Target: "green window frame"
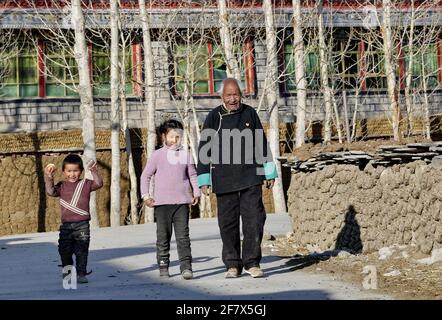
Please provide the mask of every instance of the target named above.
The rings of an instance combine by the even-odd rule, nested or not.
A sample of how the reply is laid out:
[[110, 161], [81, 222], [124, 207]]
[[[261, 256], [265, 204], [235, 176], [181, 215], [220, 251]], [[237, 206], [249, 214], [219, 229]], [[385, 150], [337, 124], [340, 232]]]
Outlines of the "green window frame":
[[[93, 46], [92, 51], [92, 71], [93, 93], [95, 97], [110, 97], [110, 68], [111, 64], [110, 59], [110, 53], [109, 48], [102, 46]], [[133, 77], [132, 46], [130, 46], [125, 49], [125, 62], [126, 60], [125, 69], [126, 82], [125, 85], [125, 91], [126, 95], [131, 96], [133, 95], [133, 84], [132, 86]], [[122, 60], [122, 54], [120, 54], [119, 59]]]
[[[186, 81], [190, 81], [192, 85], [191, 94], [210, 94], [209, 54], [207, 45], [193, 46], [189, 48], [187, 45], [177, 45], [176, 47], [174, 56], [175, 60], [175, 90], [179, 95], [185, 92]], [[188, 66], [188, 62], [193, 63], [190, 67], [191, 71], [191, 76], [189, 80], [186, 77]]]
[[337, 40], [333, 48], [332, 57], [332, 65], [331, 67], [333, 76], [333, 89], [341, 89], [355, 90], [360, 84], [360, 60], [359, 41], [345, 39], [347, 40]]
[[[423, 50], [420, 50], [413, 55], [412, 74], [412, 78], [411, 87], [418, 89], [423, 89], [423, 81], [425, 76], [427, 89], [433, 89], [439, 87], [438, 75], [439, 71], [438, 60], [438, 49], [436, 44], [432, 44]], [[409, 61], [409, 52], [408, 48], [404, 48], [405, 73], [407, 72]]]
[[46, 97], [57, 97], [78, 96], [76, 88], [79, 83], [78, 67], [73, 52], [73, 48], [66, 49], [57, 47], [53, 47], [49, 44], [45, 44], [45, 93]]
[[29, 44], [22, 44], [19, 51], [11, 53], [10, 57], [4, 60], [0, 61], [0, 97], [8, 98], [21, 97], [38, 97], [39, 92], [38, 67], [37, 48]]
[[[221, 47], [215, 44], [208, 43], [189, 46], [184, 44], [180, 44], [175, 47], [173, 55], [174, 65], [174, 79], [175, 85], [173, 89], [176, 95], [182, 95], [185, 90], [186, 81], [192, 82], [191, 95], [214, 95], [219, 91], [222, 81], [227, 78], [227, 64]], [[235, 57], [240, 69], [241, 83], [244, 93], [248, 94], [252, 94], [249, 88], [253, 88], [253, 85], [247, 81], [254, 82], [253, 75], [248, 78], [246, 74], [250, 64], [243, 49], [246, 44], [242, 46], [235, 46], [234, 51]], [[189, 79], [186, 78], [188, 62], [191, 62], [190, 71], [191, 75]]]
[[364, 54], [365, 68], [365, 75], [364, 79], [367, 91], [385, 91], [387, 88], [387, 78], [385, 72], [385, 65], [384, 54], [380, 48], [374, 48], [368, 44], [364, 42], [365, 48]]
[[[320, 74], [319, 55], [317, 51], [313, 49], [305, 53], [305, 70], [308, 90], [318, 90], [320, 87]], [[294, 60], [294, 48], [292, 42], [284, 44], [285, 87], [286, 92], [296, 92], [296, 79], [295, 74], [296, 68]]]

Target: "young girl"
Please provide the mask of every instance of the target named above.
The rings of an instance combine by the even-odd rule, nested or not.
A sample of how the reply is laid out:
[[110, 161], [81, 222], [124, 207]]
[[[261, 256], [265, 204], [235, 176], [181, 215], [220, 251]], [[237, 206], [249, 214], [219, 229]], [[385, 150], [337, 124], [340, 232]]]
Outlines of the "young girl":
[[[191, 251], [189, 233], [189, 204], [195, 205], [199, 202], [200, 191], [197, 185], [197, 175], [191, 156], [181, 145], [183, 126], [178, 120], [168, 120], [161, 125], [159, 130], [163, 140], [164, 146], [153, 153], [142, 173], [141, 180], [141, 192], [144, 203], [150, 207], [154, 207], [154, 212], [157, 228], [157, 262], [159, 266], [160, 276], [168, 276], [170, 242], [172, 233], [172, 227], [174, 228], [182, 277], [187, 280], [193, 278]], [[153, 196], [149, 194], [150, 181], [153, 176], [155, 180]]]

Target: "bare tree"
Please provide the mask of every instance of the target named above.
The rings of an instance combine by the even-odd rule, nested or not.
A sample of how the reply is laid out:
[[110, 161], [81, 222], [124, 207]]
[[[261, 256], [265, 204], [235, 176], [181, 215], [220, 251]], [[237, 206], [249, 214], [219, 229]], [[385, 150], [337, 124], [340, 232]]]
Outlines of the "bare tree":
[[[147, 13], [145, 0], [139, 0], [140, 17], [142, 26], [143, 38], [145, 85], [145, 99], [147, 106], [147, 135], [146, 154], [148, 161], [155, 149], [156, 139], [155, 119], [156, 101], [154, 75], [154, 59], [151, 41], [151, 30]], [[154, 222], [153, 209], [146, 207], [145, 212], [145, 222]], [[150, 189], [153, 189], [153, 185], [151, 185]]]
[[[75, 43], [74, 48], [75, 54], [75, 58], [77, 62], [79, 78], [78, 92], [80, 96], [81, 105], [80, 108], [81, 114], [83, 121], [83, 126], [82, 131], [84, 147], [84, 159], [86, 163], [92, 160], [96, 161], [95, 130], [95, 115], [89, 65], [88, 52], [86, 43], [84, 18], [80, 0], [73, 0], [71, 9], [72, 11], [72, 25], [75, 35]], [[96, 206], [96, 197], [95, 192], [92, 192], [90, 202], [91, 226], [94, 227], [98, 227], [99, 225]], [[91, 176], [90, 172], [85, 173], [90, 176]]]
[[[126, 94], [124, 85], [120, 85], [120, 90], [119, 95], [121, 104], [122, 126], [126, 147], [126, 153], [129, 177], [130, 181], [130, 215], [127, 220], [133, 225], [139, 223], [138, 208], [139, 199], [138, 196], [138, 184], [134, 162], [133, 150], [128, 122], [127, 105]], [[125, 38], [125, 30], [120, 26], [121, 48], [122, 54], [120, 58], [120, 82], [125, 85], [126, 81], [126, 71], [128, 63], [126, 54], [127, 42], [132, 43], [131, 31], [128, 31], [129, 36]]]
[[276, 32], [274, 24], [273, 9], [271, 0], [263, 0], [263, 9], [265, 17], [266, 35], [267, 63], [267, 76], [270, 80], [271, 86], [267, 89], [266, 93], [267, 103], [270, 110], [270, 119], [269, 142], [273, 157], [279, 177], [275, 181], [273, 189], [273, 195], [275, 212], [287, 212], [282, 182], [281, 165], [279, 159], [280, 155], [279, 134], [279, 110], [277, 98], [278, 96], [278, 59], [276, 39]]
[[218, 8], [220, 24], [220, 32], [219, 32], [227, 66], [227, 76], [232, 77], [239, 80], [241, 79], [240, 71], [237, 60], [234, 55], [230, 28], [229, 27], [228, 14], [227, 9], [226, 0], [218, 0]]
[[399, 141], [401, 137], [400, 128], [400, 108], [398, 98], [398, 92], [396, 78], [396, 74], [393, 57], [394, 53], [394, 47], [392, 33], [391, 13], [392, 7], [391, 0], [382, 0], [383, 7], [382, 32], [384, 55], [384, 60], [385, 72], [387, 79], [387, 88], [392, 118], [393, 138], [395, 141]]
[[296, 82], [297, 105], [295, 110], [296, 116], [296, 147], [299, 147], [304, 144], [305, 138], [305, 115], [307, 107], [307, 84], [305, 72], [304, 57], [305, 56], [303, 34], [302, 28], [301, 1], [299, 0], [292, 0], [293, 10], [293, 29], [294, 39], [293, 43], [294, 49], [294, 59], [296, 67], [296, 74], [295, 72]]
[[332, 109], [334, 106], [336, 118], [336, 124], [338, 135], [339, 143], [342, 143], [342, 138], [340, 122], [339, 116], [334, 98], [333, 91], [329, 84], [329, 56], [325, 39], [325, 32], [323, 18], [323, 1], [321, 0], [318, 4], [318, 28], [319, 50], [320, 76], [321, 74], [321, 88], [323, 93], [325, 105], [324, 135], [324, 143], [331, 143], [331, 131]]
[[120, 108], [119, 104], [120, 84], [120, 78], [121, 74], [119, 70], [119, 5], [117, 0], [110, 0], [110, 18], [111, 40], [110, 52], [111, 58], [110, 73], [111, 71], [111, 148], [112, 150], [111, 187], [110, 222], [112, 227], [120, 225], [120, 200], [121, 196], [120, 177]]

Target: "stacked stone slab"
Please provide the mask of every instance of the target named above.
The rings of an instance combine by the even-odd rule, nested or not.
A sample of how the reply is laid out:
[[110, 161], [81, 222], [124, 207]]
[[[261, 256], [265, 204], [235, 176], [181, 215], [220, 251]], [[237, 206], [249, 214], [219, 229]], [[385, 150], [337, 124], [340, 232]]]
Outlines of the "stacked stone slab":
[[347, 164], [356, 165], [363, 169], [369, 163], [375, 166], [391, 166], [395, 164], [407, 163], [420, 160], [430, 164], [434, 157], [442, 155], [442, 142], [436, 142], [434, 143], [415, 143], [404, 145], [386, 145], [380, 146], [375, 154], [367, 153], [363, 151], [329, 152], [321, 153], [305, 161], [301, 161], [296, 159], [287, 162], [283, 166], [291, 167], [292, 171], [311, 172], [319, 171], [332, 164]]

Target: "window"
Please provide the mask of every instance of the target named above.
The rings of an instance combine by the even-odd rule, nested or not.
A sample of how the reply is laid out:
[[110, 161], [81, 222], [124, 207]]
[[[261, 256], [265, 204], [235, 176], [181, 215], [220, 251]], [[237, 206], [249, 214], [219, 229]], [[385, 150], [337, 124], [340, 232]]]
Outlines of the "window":
[[[307, 88], [311, 90], [318, 90], [320, 87], [320, 75], [319, 56], [317, 52], [313, 51], [310, 51], [305, 53], [305, 69], [307, 84]], [[289, 43], [284, 45], [284, 70], [286, 74], [285, 89], [286, 92], [292, 92], [296, 90], [296, 79], [295, 74], [296, 68], [294, 60], [294, 49], [293, 44]]]
[[[175, 88], [177, 92], [182, 93], [185, 91], [186, 81], [193, 85], [190, 90], [192, 94], [206, 94], [210, 93], [209, 58], [208, 48], [206, 45], [202, 46], [189, 47], [182, 45], [176, 47], [175, 64]], [[188, 80], [185, 76], [188, 75]]]
[[[215, 95], [220, 88], [222, 81], [227, 78], [227, 66], [221, 46], [209, 44], [203, 44], [191, 46], [181, 45], [176, 46], [174, 54], [174, 73], [175, 85], [174, 90], [176, 94], [181, 94], [185, 92], [186, 80], [191, 84], [191, 94], [196, 95]], [[234, 50], [236, 60], [239, 64], [243, 92], [247, 94], [253, 94], [253, 61], [251, 46], [249, 41], [241, 48], [237, 46]]]
[[[431, 45], [424, 49], [425, 50], [420, 49], [413, 57], [412, 74], [412, 87], [422, 89], [424, 88], [423, 84], [423, 80], [425, 79], [427, 88], [430, 89], [438, 87], [438, 62], [437, 45]], [[404, 48], [404, 52], [405, 70], [407, 70], [410, 58], [408, 48]]]
[[[105, 97], [110, 97], [110, 69], [111, 65], [110, 60], [110, 53], [109, 48], [105, 47], [98, 46], [94, 46], [92, 50], [92, 70], [93, 88], [93, 92], [94, 96]], [[125, 65], [125, 75], [126, 79], [125, 87], [125, 91], [127, 95], [133, 95], [132, 79], [133, 81], [132, 70], [132, 61], [131, 48], [127, 47], [124, 53]], [[118, 60], [122, 61], [123, 55], [121, 53]]]
[[359, 66], [359, 42], [352, 40], [337, 40], [334, 45], [331, 60], [333, 64], [331, 67], [333, 71], [333, 88], [338, 89], [356, 89], [358, 85], [359, 73], [360, 75]]
[[11, 57], [4, 60], [0, 61], [0, 97], [38, 97], [38, 78], [37, 55], [37, 49], [31, 44], [29, 45], [25, 45], [16, 53], [11, 54]]
[[61, 49], [55, 46], [51, 46], [49, 43], [45, 45], [45, 65], [46, 67], [45, 72], [46, 74], [45, 91], [47, 97], [79, 96], [75, 89], [75, 85], [78, 85], [79, 81], [77, 64], [73, 55], [72, 49]]
[[365, 49], [364, 56], [366, 69], [365, 72], [365, 81], [367, 90], [385, 90], [387, 87], [387, 79], [385, 73], [385, 67], [384, 56], [382, 50], [377, 48], [376, 49], [369, 45], [365, 44]]

